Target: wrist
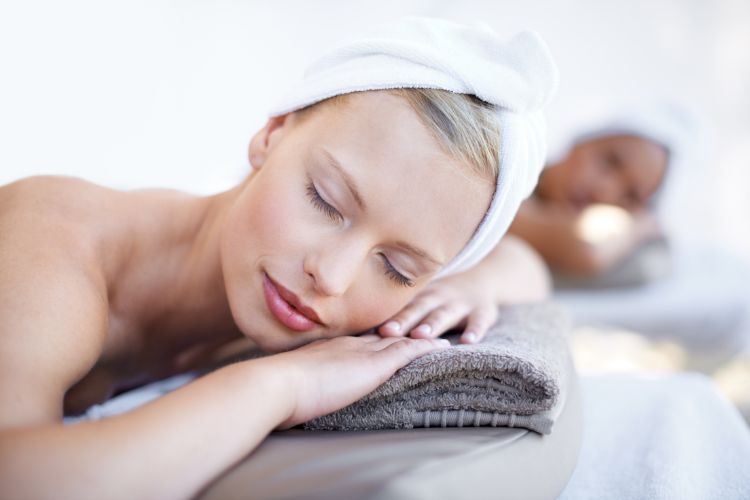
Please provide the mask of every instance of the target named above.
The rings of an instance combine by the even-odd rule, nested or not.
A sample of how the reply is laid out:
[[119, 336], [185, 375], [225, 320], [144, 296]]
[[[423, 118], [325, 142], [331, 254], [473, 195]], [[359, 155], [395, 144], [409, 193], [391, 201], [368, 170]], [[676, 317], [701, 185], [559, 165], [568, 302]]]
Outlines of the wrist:
[[260, 401], [262, 406], [257, 409], [267, 414], [269, 418], [268, 422], [272, 431], [288, 420], [295, 410], [295, 400], [292, 388], [296, 386], [294, 380], [293, 370], [285, 369], [284, 365], [276, 361], [274, 356], [269, 356], [264, 358], [245, 361], [228, 366], [227, 368], [234, 366], [246, 383], [252, 385], [251, 390], [257, 393], [256, 401]]

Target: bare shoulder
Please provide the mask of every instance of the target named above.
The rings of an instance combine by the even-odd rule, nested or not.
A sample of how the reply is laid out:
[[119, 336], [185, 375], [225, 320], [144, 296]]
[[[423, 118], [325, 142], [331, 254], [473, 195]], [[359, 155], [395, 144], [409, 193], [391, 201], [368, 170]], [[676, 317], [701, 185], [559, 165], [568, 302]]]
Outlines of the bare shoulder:
[[0, 212], [12, 211], [16, 215], [22, 212], [26, 213], [43, 214], [53, 218], [56, 216], [71, 223], [82, 222], [96, 214], [98, 210], [91, 210], [96, 208], [100, 210], [106, 208], [102, 203], [114, 194], [121, 192], [95, 184], [80, 178], [65, 176], [41, 175], [20, 179], [0, 187]]
[[61, 403], [65, 390], [83, 376], [95, 363], [101, 351], [107, 326], [107, 289], [101, 268], [97, 264], [95, 239], [91, 223], [106, 190], [86, 181], [69, 177], [39, 176], [24, 179], [0, 187], [0, 407], [4, 407], [0, 419], [0, 428], [27, 423], [51, 421], [61, 417]]

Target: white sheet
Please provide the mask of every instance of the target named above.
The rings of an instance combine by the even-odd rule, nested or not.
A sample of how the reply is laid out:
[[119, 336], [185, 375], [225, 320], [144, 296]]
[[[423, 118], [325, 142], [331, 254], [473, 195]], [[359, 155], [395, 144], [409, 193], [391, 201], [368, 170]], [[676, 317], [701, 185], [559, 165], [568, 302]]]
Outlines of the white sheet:
[[750, 431], [737, 410], [717, 391], [710, 378], [698, 373], [685, 372], [671, 375], [653, 375], [613, 374], [582, 377], [584, 430], [583, 441], [578, 464], [559, 500], [724, 499], [750, 499]]
[[690, 351], [696, 369], [709, 370], [744, 348], [750, 341], [750, 270], [738, 259], [727, 252], [711, 247], [697, 248], [674, 252], [674, 270], [669, 276], [640, 287], [601, 289], [569, 289], [556, 291], [554, 299], [568, 309], [577, 324], [615, 326], [641, 333], [653, 338], [675, 341]]

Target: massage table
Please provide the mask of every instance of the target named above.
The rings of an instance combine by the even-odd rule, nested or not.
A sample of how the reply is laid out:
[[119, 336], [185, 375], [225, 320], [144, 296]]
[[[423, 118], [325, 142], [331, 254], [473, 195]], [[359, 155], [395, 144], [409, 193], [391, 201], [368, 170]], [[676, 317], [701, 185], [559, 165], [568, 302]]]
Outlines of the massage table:
[[717, 391], [710, 378], [694, 371], [669, 374], [590, 374], [580, 377], [580, 383], [572, 384], [566, 407], [550, 435], [543, 436], [522, 429], [504, 428], [423, 429], [364, 432], [314, 432], [298, 430], [274, 432], [256, 450], [203, 491], [199, 500], [238, 499], [375, 499], [379, 500], [418, 499], [545, 499], [576, 500], [707, 499], [737, 500], [750, 498], [750, 431], [735, 408]]
[[459, 498], [486, 499], [553, 499], [561, 492], [575, 468], [582, 438], [581, 394], [577, 378], [573, 376], [563, 409], [551, 434], [541, 435], [526, 429], [505, 427], [425, 428], [405, 430], [351, 431], [347, 432], [292, 430], [271, 433], [262, 444], [235, 467], [219, 478], [199, 496], [200, 500], [261, 499], [369, 499], [374, 500]]
[[[564, 401], [550, 434], [543, 435], [521, 427], [424, 428], [368, 431], [315, 431], [296, 429], [273, 432], [252, 452], [234, 467], [227, 471], [195, 498], [200, 499], [376, 499], [463, 498], [469, 490], [474, 499], [522, 498], [527, 499], [554, 499], [563, 489], [575, 468], [582, 439], [582, 404], [578, 378], [571, 357], [564, 373], [568, 381], [560, 399]], [[92, 406], [84, 416], [65, 418], [70, 425], [81, 420], [107, 418], [145, 404], [189, 382], [192, 374], [182, 374], [123, 393], [103, 404]]]
[[[722, 250], [709, 247], [695, 247], [672, 252], [671, 271], [638, 286], [618, 286], [558, 287], [554, 293], [554, 300], [568, 309], [576, 325], [617, 327], [646, 335], [652, 339], [677, 343], [689, 352], [688, 367], [703, 372], [710, 372], [737, 353], [750, 346], [750, 271], [742, 261]], [[632, 271], [643, 270], [634, 265]]]
[[[484, 499], [706, 499], [750, 499], [750, 431], [736, 409], [718, 392], [711, 378], [693, 371], [664, 374], [578, 374], [571, 363], [567, 373], [569, 381], [564, 404], [550, 434], [542, 435], [522, 428], [502, 427], [426, 428], [403, 430], [355, 431], [314, 431], [295, 429], [271, 433], [255, 450], [216, 479], [195, 497], [200, 500], [235, 499], [372, 499], [377, 500], [461, 498]], [[119, 395], [99, 409], [93, 408], [89, 416], [106, 418], [108, 411], [116, 413], [149, 401], [185, 383], [178, 376]]]

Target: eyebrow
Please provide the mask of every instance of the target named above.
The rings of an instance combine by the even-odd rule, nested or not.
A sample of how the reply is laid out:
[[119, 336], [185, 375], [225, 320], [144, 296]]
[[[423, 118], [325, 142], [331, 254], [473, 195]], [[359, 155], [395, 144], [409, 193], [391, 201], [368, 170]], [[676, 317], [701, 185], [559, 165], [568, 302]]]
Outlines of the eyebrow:
[[[354, 179], [343, 167], [339, 161], [327, 150], [321, 147], [320, 150], [328, 163], [341, 177], [350, 191], [357, 204], [363, 212], [367, 212], [367, 208]], [[427, 253], [427, 252], [404, 241], [398, 241], [394, 244], [404, 249], [439, 266], [444, 264]]]
[[320, 148], [320, 150], [325, 157], [330, 166], [332, 166], [339, 174], [343, 179], [362, 212], [367, 212], [366, 206], [354, 179], [341, 165], [339, 161], [328, 151], [324, 148]]
[[432, 257], [423, 250], [419, 248], [413, 246], [406, 242], [402, 241], [395, 242], [395, 244], [433, 263], [439, 266], [443, 266], [443, 263], [439, 261]]

